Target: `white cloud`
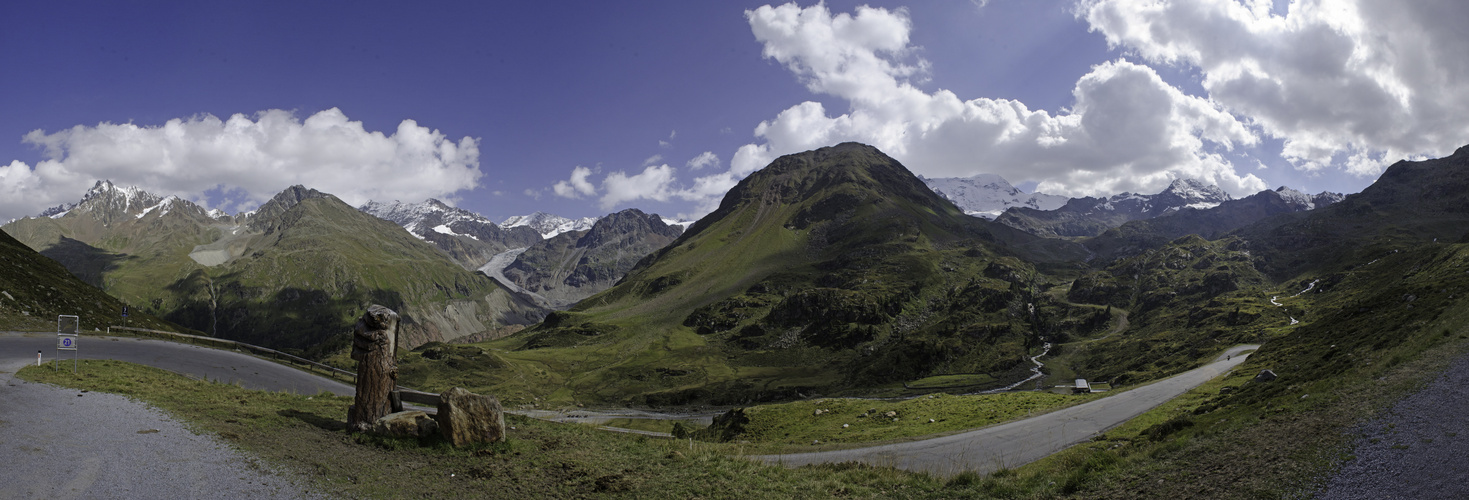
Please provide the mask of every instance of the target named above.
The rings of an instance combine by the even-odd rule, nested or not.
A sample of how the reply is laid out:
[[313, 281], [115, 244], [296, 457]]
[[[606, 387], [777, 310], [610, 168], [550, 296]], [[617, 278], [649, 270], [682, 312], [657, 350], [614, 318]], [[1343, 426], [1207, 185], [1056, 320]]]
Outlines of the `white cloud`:
[[404, 120], [392, 135], [365, 130], [361, 122], [351, 120], [336, 108], [320, 111], [302, 121], [286, 110], [267, 110], [250, 117], [237, 113], [225, 121], [208, 114], [171, 120], [160, 126], [102, 123], [94, 127], [78, 126], [48, 134], [38, 129], [25, 135], [22, 141], [42, 148], [47, 158], [33, 167], [17, 160], [0, 167], [0, 220], [36, 213], [44, 207], [75, 201], [98, 179], [109, 179], [121, 185], [139, 185], [161, 195], [174, 195], [202, 202], [206, 191], [219, 190], [241, 195], [241, 209], [263, 202], [287, 187], [298, 183], [336, 195], [354, 206], [370, 199], [422, 199], [430, 197], [453, 200], [453, 193], [476, 187], [480, 178], [478, 141], [467, 136], [456, 142], [411, 120]]
[[569, 180], [558, 181], [552, 188], [554, 193], [560, 196], [568, 198], [579, 198], [583, 196], [594, 196], [596, 193], [596, 187], [587, 179], [593, 172], [588, 167], [576, 166], [573, 170]]
[[671, 186], [674, 180], [674, 169], [666, 164], [658, 166], [649, 166], [641, 173], [630, 176], [621, 171], [611, 173], [604, 178], [602, 186], [605, 193], [600, 200], [601, 207], [605, 210], [612, 208], [620, 203], [642, 199], [649, 199], [657, 201], [666, 201], [676, 194]]
[[1453, 0], [1400, 2], [1372, 0], [1324, 0], [1292, 2], [1284, 15], [1271, 13], [1271, 1], [1205, 0], [1169, 1], [1143, 0], [1091, 0], [1080, 3], [1076, 12], [1114, 46], [1123, 47], [1154, 63], [1193, 65], [1203, 73], [1202, 85], [1211, 99], [1259, 126], [1267, 134], [1284, 139], [1283, 156], [1304, 170], [1339, 169], [1361, 176], [1378, 175], [1386, 164], [1404, 157], [1445, 155], [1469, 141], [1469, 63], [1469, 36], [1462, 24], [1469, 16], [1469, 3]]
[[789, 4], [746, 11], [753, 32], [764, 47], [763, 54], [787, 66], [811, 91], [840, 97], [850, 104], [846, 113], [831, 117], [821, 103], [810, 101], [795, 105], [756, 127], [754, 134], [764, 142], [740, 147], [731, 159], [729, 175], [738, 179], [782, 155], [853, 140], [876, 146], [919, 173], [930, 176], [965, 176], [981, 172], [996, 173], [1013, 180], [1036, 180], [1041, 191], [1071, 195], [1108, 194], [1123, 191], [1146, 192], [1161, 190], [1171, 179], [1182, 176], [1207, 179], [1238, 195], [1264, 189], [1265, 183], [1251, 173], [1242, 175], [1218, 152], [1259, 141], [1250, 128], [1208, 100], [1187, 95], [1165, 83], [1151, 68], [1119, 59], [1098, 65], [1076, 83], [1072, 110], [1054, 115], [1013, 100], [980, 98], [964, 101], [948, 90], [922, 91], [911, 80], [926, 75], [927, 61], [908, 58], [915, 50], [909, 43], [910, 24], [905, 11], [859, 7], [855, 15], [833, 14], [822, 4], [803, 9]]
[[662, 154], [656, 154], [644, 160], [642, 163], [643, 166], [650, 166], [662, 162], [663, 158]]
[[710, 151], [706, 151], [687, 161], [686, 166], [694, 171], [708, 167], [720, 167], [721, 161], [717, 155]]

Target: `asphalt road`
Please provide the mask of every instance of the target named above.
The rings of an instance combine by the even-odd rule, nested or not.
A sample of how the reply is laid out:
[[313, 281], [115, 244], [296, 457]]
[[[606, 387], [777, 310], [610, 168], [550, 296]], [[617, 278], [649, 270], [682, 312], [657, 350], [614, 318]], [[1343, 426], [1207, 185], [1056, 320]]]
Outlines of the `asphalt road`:
[[[240, 385], [245, 388], [313, 395], [323, 391], [349, 396], [355, 393], [354, 386], [326, 378], [238, 352], [149, 339], [127, 338], [83, 335], [78, 340], [80, 359], [111, 359], [147, 365], [199, 378]], [[3, 332], [0, 336], [0, 363], [23, 359], [34, 363], [38, 350], [47, 363], [56, 358], [56, 335], [49, 333], [31, 333]], [[74, 355], [69, 351], [61, 351], [61, 359], [68, 362]], [[71, 363], [63, 363], [69, 369]]]
[[[35, 362], [38, 349], [49, 362], [55, 354], [56, 335], [0, 333], [0, 458], [0, 498], [64, 499], [69, 498], [299, 498], [311, 495], [300, 488], [297, 474], [282, 473], [236, 450], [215, 436], [197, 434], [156, 408], [120, 395], [82, 391], [17, 380], [12, 373]], [[162, 342], [81, 337], [83, 359], [112, 358], [165, 366], [175, 370], [258, 388], [315, 393], [330, 381], [311, 381], [279, 370], [295, 371], [240, 354]]]
[[1229, 371], [1247, 358], [1243, 351], [1258, 349], [1259, 345], [1243, 345], [1232, 348], [1208, 365], [1101, 399], [1031, 418], [997, 425], [959, 434], [918, 441], [862, 448], [796, 454], [757, 456], [751, 458], [791, 467], [819, 463], [859, 462], [947, 476], [970, 470], [985, 474], [1001, 468], [1013, 468], [1055, 453], [1133, 418], [1205, 382]]

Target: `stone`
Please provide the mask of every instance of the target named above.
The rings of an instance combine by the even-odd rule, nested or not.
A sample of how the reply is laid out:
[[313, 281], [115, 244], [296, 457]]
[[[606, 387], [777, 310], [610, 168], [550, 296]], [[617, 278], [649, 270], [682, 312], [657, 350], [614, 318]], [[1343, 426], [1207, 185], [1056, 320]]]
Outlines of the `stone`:
[[380, 418], [374, 422], [371, 433], [378, 435], [393, 437], [408, 437], [421, 438], [430, 436], [438, 432], [438, 425], [435, 419], [422, 411], [403, 411], [392, 413]]
[[476, 443], [502, 442], [506, 440], [506, 429], [503, 409], [498, 399], [493, 396], [479, 395], [455, 386], [441, 394], [436, 418], [440, 432], [444, 439], [456, 447]]
[[884, 412], [884, 416], [888, 418], [893, 418], [897, 417], [897, 412], [895, 411], [889, 411], [885, 413]]
[[1260, 372], [1254, 379], [1257, 382], [1269, 382], [1277, 379], [1277, 376], [1272, 370], [1266, 369]]

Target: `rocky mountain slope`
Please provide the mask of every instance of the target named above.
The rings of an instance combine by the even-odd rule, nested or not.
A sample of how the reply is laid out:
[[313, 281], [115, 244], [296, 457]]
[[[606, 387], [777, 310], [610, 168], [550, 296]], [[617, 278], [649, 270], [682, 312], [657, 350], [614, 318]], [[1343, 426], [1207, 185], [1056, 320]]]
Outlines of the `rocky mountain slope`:
[[1039, 193], [1025, 193], [1016, 188], [1003, 178], [993, 174], [979, 174], [965, 178], [919, 178], [936, 193], [954, 203], [967, 214], [993, 220], [1010, 207], [1025, 207], [1038, 210], [1055, 210], [1066, 204], [1068, 197]]
[[628, 209], [597, 219], [590, 229], [563, 232], [537, 243], [520, 253], [516, 260], [501, 272], [510, 282], [549, 301], [552, 307], [563, 309], [616, 283], [641, 259], [671, 242], [683, 232], [682, 226], [667, 225], [661, 217], [634, 209]]
[[1087, 240], [1083, 243], [1096, 253], [1103, 262], [1164, 246], [1170, 241], [1186, 235], [1198, 235], [1212, 240], [1273, 215], [1311, 210], [1340, 201], [1342, 196], [1335, 193], [1323, 193], [1312, 196], [1284, 187], [1273, 190], [1266, 190], [1242, 199], [1225, 201], [1212, 208], [1177, 210], [1154, 218], [1132, 221]]
[[542, 240], [542, 236], [529, 226], [514, 226], [505, 228], [476, 213], [450, 206], [436, 199], [429, 199], [424, 202], [411, 204], [395, 201], [391, 203], [369, 202], [358, 208], [363, 212], [397, 224], [415, 236], [433, 244], [445, 252], [465, 269], [474, 270], [485, 264], [495, 255], [511, 249], [527, 247]]
[[4, 226], [6, 232], [64, 265], [74, 274], [141, 310], [210, 334], [279, 348], [328, 350], [327, 339], [340, 343], [356, 317], [372, 302], [387, 305], [402, 314], [406, 346], [466, 336], [539, 320], [544, 310], [507, 291], [488, 278], [453, 263], [444, 253], [393, 224], [352, 209], [331, 195], [298, 186], [287, 189], [254, 211], [231, 217], [209, 214], [193, 203], [175, 198], [158, 199], [137, 188], [120, 188], [101, 181], [79, 204], [63, 214], [18, 220]]
[[1084, 197], [1067, 200], [1064, 205], [1052, 211], [1026, 207], [1012, 207], [996, 218], [997, 222], [1041, 236], [1052, 237], [1076, 237], [1093, 236], [1129, 221], [1152, 218], [1185, 209], [1204, 209], [1214, 207], [1233, 198], [1217, 187], [1192, 179], [1176, 179], [1162, 192], [1151, 195], [1124, 193], [1105, 198]]

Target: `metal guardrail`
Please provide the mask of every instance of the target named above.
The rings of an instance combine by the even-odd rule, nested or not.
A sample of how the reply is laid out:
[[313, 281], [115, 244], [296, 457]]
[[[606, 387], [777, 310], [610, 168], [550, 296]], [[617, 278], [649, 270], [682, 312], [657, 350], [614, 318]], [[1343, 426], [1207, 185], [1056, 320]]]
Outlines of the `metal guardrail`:
[[[356, 373], [344, 370], [279, 351], [242, 342], [211, 337], [156, 330], [129, 327], [109, 326], [108, 333], [115, 329], [120, 330], [145, 333], [213, 343], [254, 352], [279, 361], [285, 361], [307, 367], [307, 371], [314, 372], [319, 369], [334, 377], [340, 376], [347, 381], [355, 384]], [[414, 403], [434, 407], [440, 403], [440, 395], [397, 386], [397, 391], [402, 402]]]
[[344, 370], [279, 351], [250, 344], [231, 340], [172, 332], [129, 327], [109, 326], [108, 331], [109, 335], [113, 330], [120, 330], [146, 333], [197, 341], [209, 342], [255, 352], [263, 357], [273, 358], [279, 361], [285, 361], [304, 366], [313, 374], [318, 368], [334, 378], [339, 376], [350, 382], [355, 383], [356, 373]]

